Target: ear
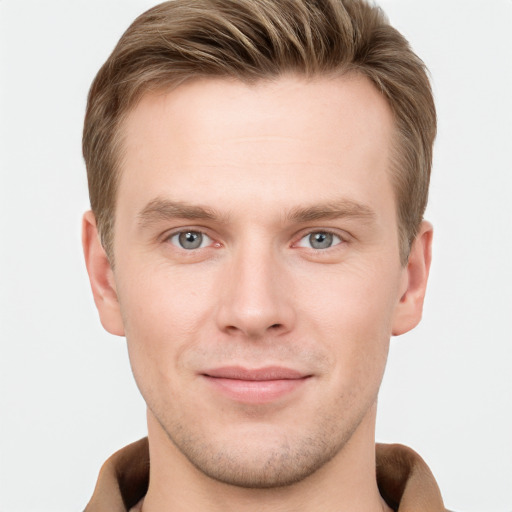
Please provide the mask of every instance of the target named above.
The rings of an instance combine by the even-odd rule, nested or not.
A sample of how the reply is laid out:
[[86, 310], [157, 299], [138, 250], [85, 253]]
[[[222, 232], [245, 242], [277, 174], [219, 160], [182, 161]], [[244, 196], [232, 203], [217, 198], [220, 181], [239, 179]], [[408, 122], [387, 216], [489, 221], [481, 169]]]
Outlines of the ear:
[[95, 303], [99, 313], [101, 323], [108, 332], [115, 335], [124, 336], [124, 330], [121, 313], [116, 291], [113, 271], [107, 256], [101, 244], [97, 228], [95, 217], [92, 211], [87, 211], [84, 215], [82, 221], [82, 243], [87, 270]]
[[432, 246], [433, 228], [429, 222], [423, 221], [420, 226], [418, 233], [411, 247], [410, 253], [407, 265], [403, 268], [403, 274], [402, 295], [395, 311], [392, 328], [392, 335], [396, 336], [406, 333], [415, 327], [421, 321], [424, 300], [430, 267]]

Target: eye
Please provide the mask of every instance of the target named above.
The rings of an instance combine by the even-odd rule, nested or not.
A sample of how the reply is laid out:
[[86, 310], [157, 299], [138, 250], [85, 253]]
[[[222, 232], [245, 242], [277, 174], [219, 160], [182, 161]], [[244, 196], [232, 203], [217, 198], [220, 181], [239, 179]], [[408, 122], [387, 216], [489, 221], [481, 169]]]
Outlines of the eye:
[[199, 231], [185, 231], [179, 232], [171, 236], [169, 239], [172, 244], [182, 249], [188, 250], [192, 250], [202, 248], [207, 246], [212, 243], [212, 239], [205, 234]]
[[340, 237], [332, 233], [325, 231], [317, 231], [309, 234], [304, 237], [298, 242], [297, 246], [310, 248], [318, 250], [327, 249], [339, 244], [343, 242]]

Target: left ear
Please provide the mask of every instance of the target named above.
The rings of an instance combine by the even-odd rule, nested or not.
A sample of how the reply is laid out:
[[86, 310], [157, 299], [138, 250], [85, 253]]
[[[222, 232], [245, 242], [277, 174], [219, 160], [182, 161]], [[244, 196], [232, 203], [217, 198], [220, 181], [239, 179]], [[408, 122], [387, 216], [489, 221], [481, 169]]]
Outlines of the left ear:
[[406, 333], [415, 327], [421, 321], [424, 300], [428, 278], [431, 261], [433, 230], [432, 226], [428, 221], [423, 221], [420, 226], [416, 237], [411, 247], [407, 265], [403, 269], [403, 276], [402, 295], [396, 308], [392, 326], [392, 335], [397, 336]]

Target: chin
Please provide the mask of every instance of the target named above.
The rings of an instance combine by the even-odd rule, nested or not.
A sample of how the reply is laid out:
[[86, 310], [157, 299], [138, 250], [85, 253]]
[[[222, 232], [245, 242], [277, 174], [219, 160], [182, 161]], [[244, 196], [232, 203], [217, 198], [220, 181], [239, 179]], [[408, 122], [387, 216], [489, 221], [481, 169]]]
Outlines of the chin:
[[285, 487], [301, 482], [321, 468], [340, 452], [351, 437], [359, 422], [357, 420], [350, 423], [356, 427], [344, 429], [337, 423], [335, 428], [328, 422], [319, 422], [299, 431], [290, 426], [263, 424], [249, 424], [218, 429], [223, 432], [201, 432], [197, 429], [187, 429], [175, 424], [163, 429], [172, 443], [191, 464], [203, 474], [212, 479], [232, 486], [257, 489]]
[[340, 450], [333, 447], [329, 447], [322, 443], [313, 443], [304, 440], [299, 443], [290, 443], [284, 442], [271, 444], [267, 442], [265, 446], [252, 446], [248, 447], [245, 443], [240, 446], [231, 445], [223, 449], [202, 445], [180, 447], [182, 452], [194, 466], [207, 476], [217, 481], [233, 486], [258, 489], [290, 486], [307, 478], [328, 462]]

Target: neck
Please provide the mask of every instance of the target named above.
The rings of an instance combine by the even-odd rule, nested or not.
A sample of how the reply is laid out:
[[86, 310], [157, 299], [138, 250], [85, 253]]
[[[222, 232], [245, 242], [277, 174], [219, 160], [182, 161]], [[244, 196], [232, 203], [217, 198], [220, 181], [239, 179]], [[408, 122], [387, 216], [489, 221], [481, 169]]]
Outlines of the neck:
[[374, 405], [362, 421], [350, 439], [336, 455], [320, 469], [300, 482], [285, 487], [258, 489], [243, 488], [217, 481], [207, 476], [189, 462], [169, 438], [152, 414], [148, 411], [148, 432], [151, 464], [149, 488], [143, 506], [143, 512], [183, 511], [192, 512], [248, 512], [293, 510], [299, 512], [321, 511], [326, 512], [374, 512], [391, 511], [379, 494], [375, 473], [375, 427], [376, 405]]

